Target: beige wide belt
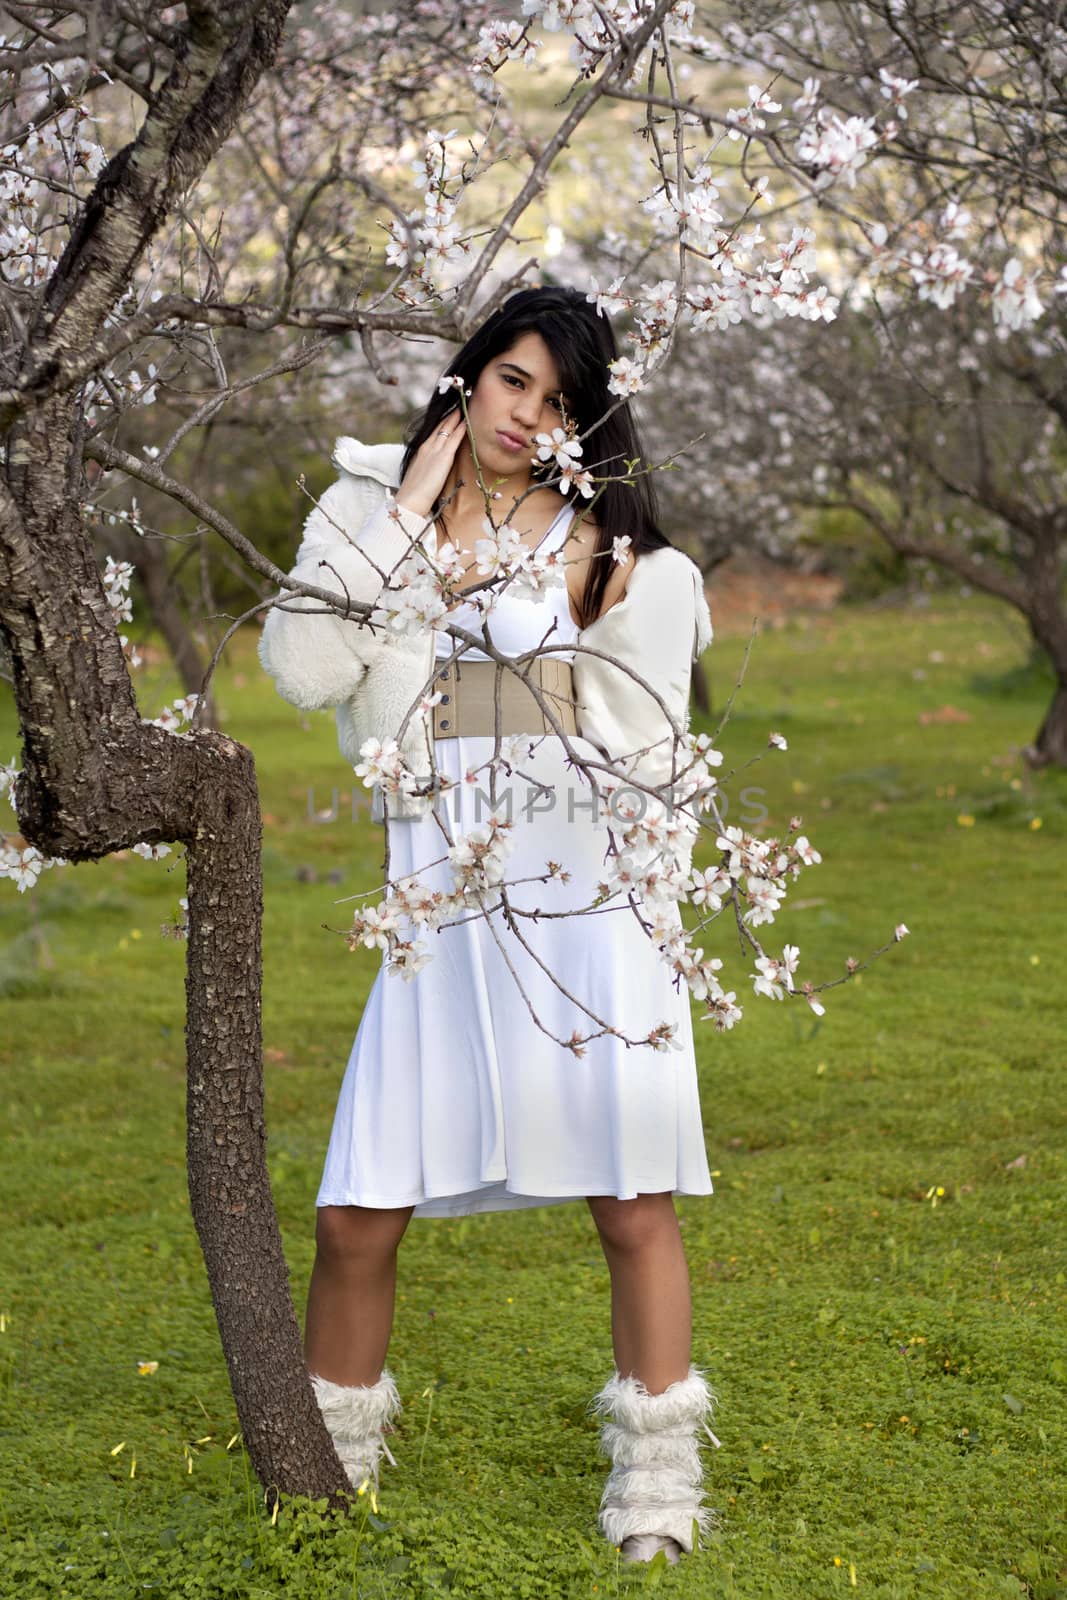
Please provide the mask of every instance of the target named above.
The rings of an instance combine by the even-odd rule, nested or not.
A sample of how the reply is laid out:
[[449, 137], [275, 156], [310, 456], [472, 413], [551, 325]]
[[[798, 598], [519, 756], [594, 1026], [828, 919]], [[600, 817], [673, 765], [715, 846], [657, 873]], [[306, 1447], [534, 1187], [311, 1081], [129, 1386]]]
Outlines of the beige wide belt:
[[[433, 687], [443, 698], [433, 708], [433, 732], [435, 740], [460, 736], [487, 736], [515, 734], [550, 734], [556, 732], [538, 704], [528, 684], [516, 674], [490, 661], [460, 660], [438, 670]], [[571, 663], [552, 656], [540, 656], [524, 668], [531, 682], [539, 687], [563, 731], [570, 735], [578, 732], [576, 706]]]

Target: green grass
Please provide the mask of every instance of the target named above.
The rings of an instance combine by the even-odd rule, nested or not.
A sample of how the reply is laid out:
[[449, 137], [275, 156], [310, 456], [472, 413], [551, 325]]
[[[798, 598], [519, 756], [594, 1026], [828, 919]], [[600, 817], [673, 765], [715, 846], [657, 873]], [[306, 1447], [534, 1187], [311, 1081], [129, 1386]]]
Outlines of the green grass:
[[[720, 944], [747, 1017], [731, 1035], [697, 1025], [704, 1121], [716, 1195], [679, 1204], [693, 1280], [696, 1358], [720, 1395], [708, 1483], [723, 1523], [708, 1551], [672, 1570], [622, 1569], [594, 1526], [603, 1472], [586, 1404], [611, 1370], [607, 1277], [584, 1205], [412, 1224], [403, 1251], [392, 1366], [406, 1406], [378, 1503], [339, 1528], [299, 1501], [269, 1522], [244, 1455], [184, 1186], [183, 944], [159, 936], [185, 886], [182, 866], [126, 858], [51, 870], [27, 896], [0, 883], [4, 1140], [0, 1170], [0, 1435], [0, 1597], [240, 1597], [609, 1596], [657, 1587], [680, 1598], [1064, 1596], [1065, 1310], [1062, 944], [1067, 773], [1025, 777], [1017, 756], [1044, 712], [1042, 685], [1020, 670], [1026, 645], [997, 609], [973, 599], [906, 613], [859, 607], [791, 623], [760, 638], [723, 745], [728, 765], [748, 761], [775, 728], [790, 742], [731, 780], [730, 794], [758, 785], [772, 831], [798, 811], [825, 862], [802, 875], [767, 947], [799, 943], [802, 978], [834, 978], [907, 922], [913, 933], [852, 983], [826, 992], [827, 1016], [755, 998], [733, 941]], [[381, 835], [365, 820], [316, 825], [306, 816], [309, 784], [320, 807], [345, 780], [329, 713], [303, 720], [274, 695], [243, 639], [219, 687], [228, 729], [257, 751], [265, 822], [264, 1036], [272, 1179], [300, 1314], [312, 1257], [313, 1206], [336, 1092], [378, 955], [345, 950], [343, 898], [377, 883]], [[717, 703], [727, 696], [745, 641], [722, 636], [706, 658]], [[149, 716], [176, 692], [172, 682], [145, 672], [138, 691]], [[0, 719], [0, 760], [17, 749], [10, 703]], [[949, 704], [970, 720], [922, 723], [921, 715]]]

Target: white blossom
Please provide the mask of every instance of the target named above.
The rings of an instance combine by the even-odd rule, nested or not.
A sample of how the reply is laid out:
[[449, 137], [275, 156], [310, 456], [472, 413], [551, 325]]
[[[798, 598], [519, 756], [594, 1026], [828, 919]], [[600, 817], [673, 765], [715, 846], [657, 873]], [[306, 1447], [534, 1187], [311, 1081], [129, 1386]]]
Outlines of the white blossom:
[[711, 1002], [710, 1010], [700, 1017], [700, 1021], [711, 1020], [717, 1031], [722, 1032], [732, 1028], [743, 1016], [742, 1009], [736, 1005], [736, 995], [734, 991], [720, 993]]
[[566, 583], [565, 560], [562, 550], [558, 548], [547, 552], [528, 552], [521, 565], [514, 568], [507, 579], [507, 593], [513, 597], [536, 600], [551, 592], [562, 590]]
[[637, 312], [639, 316], [650, 316], [670, 322], [674, 320], [677, 312], [677, 297], [678, 285], [671, 279], [662, 279], [652, 286], [642, 286], [642, 300], [638, 303]]
[[621, 357], [608, 365], [612, 376], [607, 385], [609, 392], [620, 395], [629, 395], [637, 392], [643, 387], [644, 367], [641, 362], [635, 362], [626, 357]]
[[726, 282], [690, 290], [687, 299], [693, 314], [692, 321], [695, 328], [715, 327], [719, 331], [724, 331], [731, 325], [740, 323], [742, 319], [740, 284]]
[[529, 554], [518, 531], [506, 521], [497, 527], [486, 517], [482, 522], [484, 537], [475, 541], [476, 569], [480, 575], [495, 577], [508, 574], [521, 568]]
[[691, 876], [689, 898], [692, 904], [703, 907], [716, 912], [722, 910], [722, 897], [733, 886], [729, 877], [713, 867], [693, 872]]
[[815, 188], [824, 188], [837, 178], [843, 178], [850, 187], [854, 187], [857, 172], [865, 164], [867, 151], [880, 141], [873, 119], [851, 116], [843, 120], [835, 113], [827, 112], [824, 107], [816, 119], [816, 126], [802, 129], [797, 140], [796, 150], [797, 160], [816, 169]]
[[918, 287], [920, 300], [930, 299], [939, 309], [947, 309], [971, 279], [973, 268], [967, 260], [960, 256], [955, 247], [945, 242], [939, 242], [925, 256], [914, 250], [908, 257], [910, 277]]
[[728, 108], [725, 115], [728, 137], [733, 140], [739, 139], [743, 133], [752, 133], [766, 128], [766, 120], [758, 113], [765, 112], [771, 115], [782, 110], [781, 104], [772, 99], [767, 91], [758, 85], [752, 84], [747, 86], [749, 105], [740, 109]]
[[350, 944], [360, 943], [369, 948], [388, 948], [391, 936], [399, 926], [397, 914], [383, 903], [355, 909], [353, 915], [352, 928], [348, 938]]
[[8, 798], [10, 804], [14, 807], [14, 784], [19, 770], [16, 756], [12, 757], [11, 761], [5, 765], [0, 765], [0, 795]]
[[792, 111], [795, 118], [801, 121], [806, 119], [816, 108], [820, 86], [820, 79], [808, 76], [804, 81], [801, 94], [792, 102]]
[[939, 226], [947, 239], [964, 237], [970, 231], [973, 219], [972, 213], [964, 208], [954, 199], [949, 199], [939, 219]]
[[486, 80], [491, 84], [490, 74], [509, 60], [521, 60], [525, 67], [532, 67], [536, 62], [540, 41], [533, 41], [527, 35], [525, 26], [517, 20], [496, 19], [482, 26], [472, 55], [480, 84]]
[[512, 824], [492, 814], [486, 826], [471, 830], [448, 848], [447, 855], [452, 868], [456, 891], [465, 895], [476, 895], [503, 881], [505, 861], [515, 845], [509, 831]]
[[20, 847], [2, 843], [0, 847], [0, 876], [13, 879], [20, 894], [35, 885], [41, 872], [49, 863], [40, 851], [33, 846], [27, 844]]
[[889, 100], [903, 120], [907, 119], [908, 113], [903, 98], [919, 86], [919, 80], [908, 80], [894, 76], [887, 68], [879, 68], [880, 88], [881, 95]]
[[760, 957], [756, 959], [757, 974], [750, 974], [753, 980], [755, 993], [779, 1000], [784, 1000], [784, 991], [781, 985], [781, 969], [778, 961], [769, 957]]
[[584, 498], [591, 498], [595, 492], [595, 482], [590, 471], [581, 467], [579, 463], [569, 463], [561, 468], [557, 486], [561, 494], [567, 493], [571, 488], [575, 488]]
[[570, 437], [564, 428], [556, 427], [550, 434], [542, 432], [536, 435], [534, 442], [538, 447], [534, 459], [544, 463], [552, 459], [561, 468], [573, 468], [582, 457], [582, 446], [578, 438]]
[[1041, 316], [1044, 308], [1038, 297], [1036, 289], [1037, 273], [1025, 275], [1021, 261], [1014, 257], [1005, 265], [1001, 278], [993, 292], [993, 319], [1003, 337], [1008, 332], [1028, 327]]
[[390, 584], [383, 588], [371, 616], [372, 623], [389, 627], [393, 633], [408, 637], [421, 635], [446, 613], [447, 607], [435, 583], [428, 580], [400, 585]]
[[411, 942], [395, 942], [390, 951], [387, 964], [387, 972], [392, 975], [399, 975], [404, 981], [411, 981], [417, 974], [432, 959], [428, 947], [420, 941]]
[[784, 896], [784, 889], [776, 882], [749, 874], [746, 888], [749, 908], [743, 915], [743, 920], [753, 926], [758, 926], [773, 921]]
[[596, 277], [590, 277], [590, 291], [586, 297], [587, 302], [595, 305], [598, 316], [611, 315], [626, 308], [629, 302], [618, 293], [625, 279], [621, 276], [614, 279], [607, 290], [601, 291]]
[[792, 848], [805, 865], [812, 865], [820, 863], [822, 859], [821, 855], [810, 843], [806, 835], [801, 835], [795, 840]]
[[661, 1052], [670, 1049], [680, 1050], [684, 1049], [683, 1042], [675, 1037], [679, 1024], [662, 1022], [649, 1032], [645, 1041], [655, 1050]]
[[396, 774], [401, 764], [401, 758], [397, 741], [391, 738], [383, 742], [372, 738], [361, 743], [359, 753], [362, 759], [353, 769], [356, 776], [361, 777], [366, 788], [382, 782], [385, 778]]

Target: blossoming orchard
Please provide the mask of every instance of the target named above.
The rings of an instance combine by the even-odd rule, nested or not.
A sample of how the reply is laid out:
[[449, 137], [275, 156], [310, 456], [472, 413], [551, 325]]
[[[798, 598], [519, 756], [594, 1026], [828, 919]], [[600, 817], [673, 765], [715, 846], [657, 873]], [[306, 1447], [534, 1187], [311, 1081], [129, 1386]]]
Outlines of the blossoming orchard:
[[[550, 272], [576, 283], [625, 336], [607, 391], [678, 418], [677, 384], [694, 395], [696, 434], [744, 439], [744, 448], [717, 450], [686, 540], [705, 571], [728, 522], [781, 531], [800, 510], [846, 501], [908, 558], [938, 563], [1023, 612], [1053, 666], [1057, 687], [1034, 759], [1067, 765], [1067, 623], [1062, 604], [1064, 262], [1061, 26], [1048, 6], [856, 0], [695, 5], [694, 0], [415, 1], [389, 13], [265, 0], [82, 5], [8, 6], [0, 170], [0, 301], [3, 307], [0, 643], [23, 746], [0, 770], [0, 792], [12, 810], [0, 846], [3, 888], [32, 896], [53, 873], [127, 849], [152, 860], [180, 849], [188, 873], [178, 930], [186, 936], [191, 1193], [246, 1441], [261, 1482], [283, 1492], [338, 1495], [345, 1483], [310, 1397], [263, 1160], [260, 1020], [260, 821], [252, 753], [211, 723], [212, 674], [238, 628], [255, 629], [283, 590], [402, 638], [436, 627], [469, 644], [478, 638], [447, 619], [463, 572], [457, 550], [413, 547], [370, 606], [288, 578], [225, 499], [210, 467], [218, 420], [260, 403], [272, 418], [320, 385], [338, 416], [357, 389], [391, 404], [421, 384], [427, 358], [460, 343], [513, 290]], [[825, 1014], [824, 994], [871, 959], [820, 976], [817, 953], [769, 937], [796, 879], [834, 845], [794, 815], [775, 838], [726, 823], [722, 753], [706, 732], [677, 735], [671, 783], [658, 789], [571, 752], [613, 837], [594, 905], [624, 904], [716, 1031], [736, 1026], [748, 995]], [[452, 893], [388, 877], [352, 912], [349, 945], [378, 948], [401, 983], [432, 961], [435, 930], [508, 903], [509, 819], [495, 812], [481, 829], [445, 840]], [[1026, 478], [1006, 488], [990, 451], [972, 482], [953, 443], [960, 412], [904, 450], [888, 423], [887, 382], [928, 350], [981, 410], [996, 383], [1026, 392], [1041, 422], [1017, 443]], [[565, 585], [565, 555], [531, 553], [488, 493], [476, 562], [483, 619], [505, 593], [535, 598]], [[670, 475], [678, 437], [651, 461], [606, 462], [567, 416], [534, 441], [545, 481], [592, 511], [609, 476]], [[209, 659], [197, 655], [193, 621], [173, 614], [174, 585], [144, 495], [208, 576], [237, 572], [258, 598], [235, 614], [204, 603], [214, 631]], [[181, 657], [187, 692], [150, 719], [136, 709], [137, 651], [124, 630], [140, 607]], [[395, 741], [367, 741], [354, 775], [389, 797], [447, 792], [448, 778], [417, 779]], [[818, 356], [862, 331], [878, 350], [842, 397]], [[487, 787], [522, 761], [522, 738], [508, 737], [466, 783]], [[940, 529], [904, 516], [920, 469], [941, 496]], [[271, 1383], [257, 1381], [257, 1305], [274, 1308]], [[556, 1042], [580, 1057], [609, 1017]], [[666, 1023], [629, 1043], [660, 1053], [673, 1045]], [[834, 433], [845, 404], [857, 430], [848, 448]], [[787, 741], [769, 726], [760, 745], [771, 762]], [[681, 466], [710, 459], [699, 441], [680, 453]], [[315, 497], [291, 485], [294, 521]], [[899, 920], [872, 956], [908, 934]]]

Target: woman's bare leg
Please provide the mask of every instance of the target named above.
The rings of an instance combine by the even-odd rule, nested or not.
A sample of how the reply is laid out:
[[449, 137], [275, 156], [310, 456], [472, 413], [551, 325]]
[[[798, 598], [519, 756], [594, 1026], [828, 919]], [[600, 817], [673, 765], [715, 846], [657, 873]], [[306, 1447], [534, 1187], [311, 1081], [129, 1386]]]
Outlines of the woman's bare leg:
[[366, 1387], [377, 1383], [385, 1364], [394, 1313], [397, 1250], [414, 1208], [381, 1209], [352, 1206], [326, 1206], [317, 1209], [316, 1232], [316, 1256], [309, 1287], [304, 1346], [308, 1371], [342, 1385]]
[[621, 1377], [639, 1377], [651, 1395], [688, 1376], [691, 1356], [691, 1304], [688, 1268], [671, 1192], [620, 1200], [613, 1196], [589, 1196], [588, 1203], [598, 1230], [611, 1277], [612, 1295], [612, 1335], [617, 1370]]

